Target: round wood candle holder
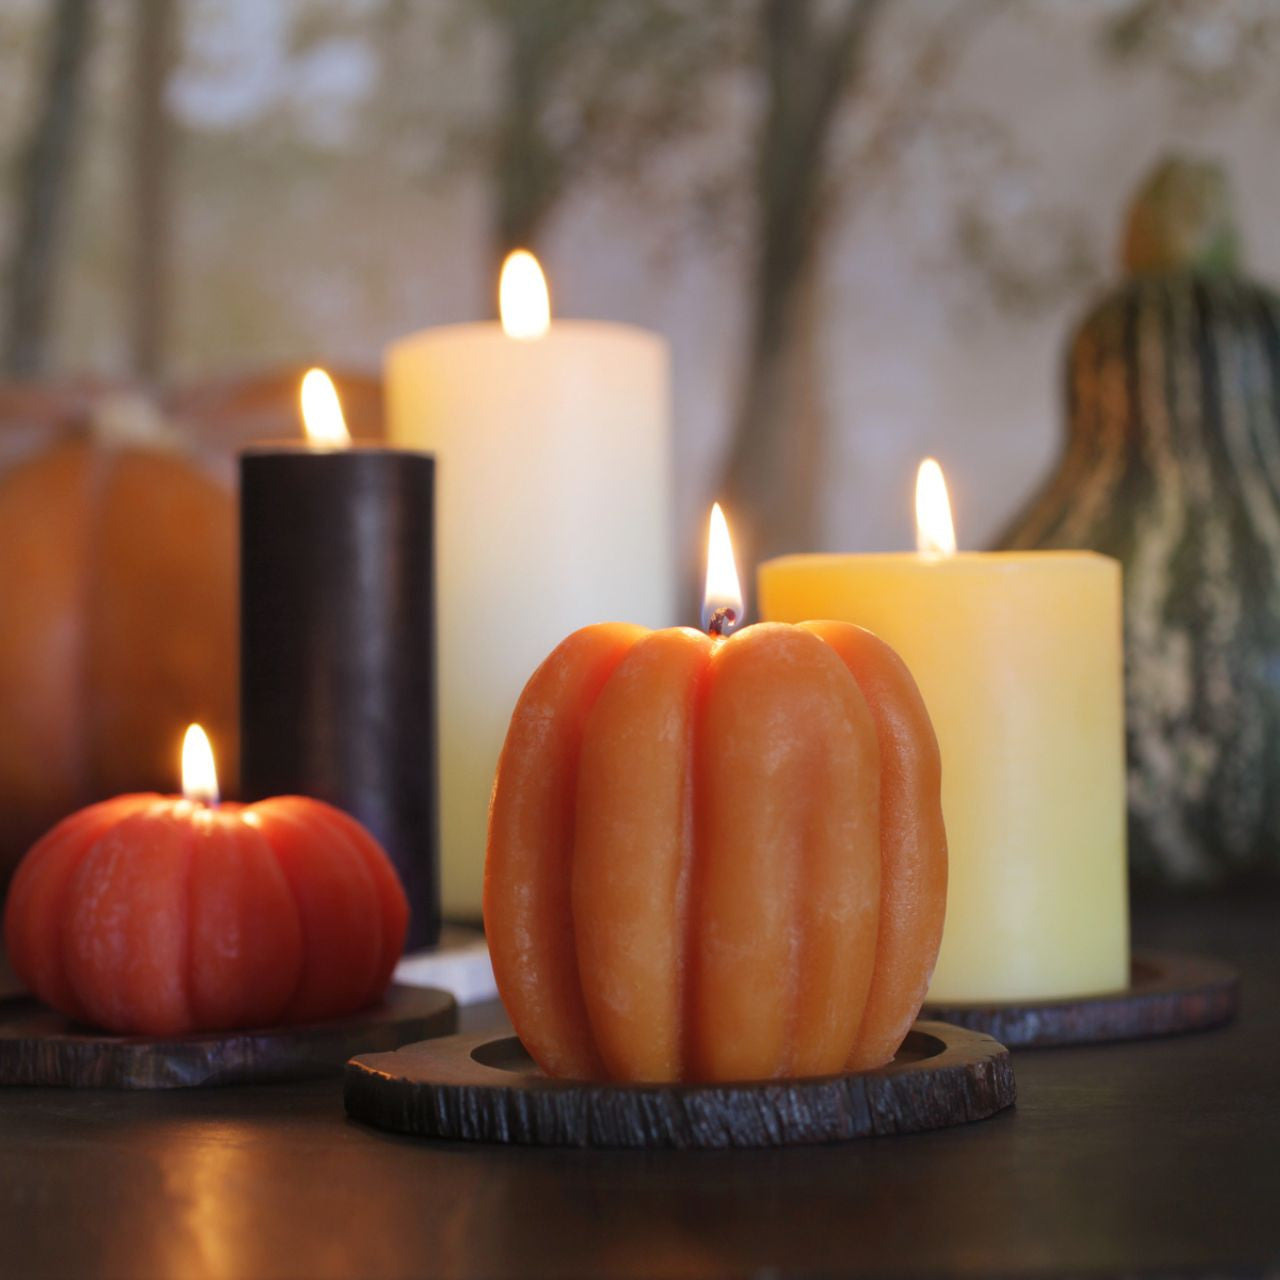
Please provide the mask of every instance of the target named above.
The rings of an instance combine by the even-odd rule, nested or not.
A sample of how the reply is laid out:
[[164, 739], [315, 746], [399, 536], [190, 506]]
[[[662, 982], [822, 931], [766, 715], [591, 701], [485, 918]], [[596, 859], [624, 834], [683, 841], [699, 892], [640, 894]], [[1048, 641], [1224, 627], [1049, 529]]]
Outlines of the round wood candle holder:
[[338, 1072], [353, 1052], [378, 1049], [389, 1050], [427, 1036], [448, 1034], [457, 1028], [457, 1006], [452, 996], [436, 989], [393, 986], [382, 1003], [351, 1017], [313, 1023], [159, 1038], [115, 1036], [76, 1025], [31, 997], [19, 997], [0, 1002], [0, 1085], [122, 1089], [161, 1089], [294, 1080]]
[[354, 1118], [386, 1130], [424, 1137], [477, 1142], [576, 1147], [680, 1148], [778, 1147], [916, 1132], [981, 1120], [1015, 1103], [1015, 1082], [1008, 1050], [987, 1035], [935, 1022], [918, 1022], [892, 1064], [873, 1072], [803, 1079], [717, 1084], [617, 1084], [551, 1079], [540, 1072], [515, 1036], [468, 1035], [411, 1044], [392, 1053], [364, 1054], [348, 1063], [345, 1087], [346, 1110]]
[[1230, 1021], [1238, 1010], [1239, 974], [1229, 965], [1212, 959], [1180, 953], [1135, 949], [1132, 956], [1130, 985], [1123, 990], [1091, 996], [1021, 1002], [927, 1003], [922, 1015], [991, 1035], [1010, 1048], [1052, 1047], [1160, 1037], [1209, 1029]]

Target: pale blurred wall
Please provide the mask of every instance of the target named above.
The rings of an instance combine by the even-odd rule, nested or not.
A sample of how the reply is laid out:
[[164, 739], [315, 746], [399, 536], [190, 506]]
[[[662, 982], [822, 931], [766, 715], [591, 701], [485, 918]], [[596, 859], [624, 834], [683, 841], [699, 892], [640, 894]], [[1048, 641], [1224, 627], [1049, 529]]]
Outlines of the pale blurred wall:
[[[911, 479], [919, 456], [936, 452], [951, 477], [962, 544], [982, 545], [1025, 497], [1054, 457], [1060, 425], [1060, 357], [1066, 328], [1112, 267], [1124, 198], [1155, 157], [1175, 144], [1222, 156], [1234, 177], [1250, 260], [1260, 276], [1280, 280], [1280, 169], [1274, 163], [1280, 80], [1261, 77], [1227, 92], [1202, 93], [1178, 60], [1241, 58], [1240, 50], [1196, 45], [1119, 65], [1099, 54], [1098, 27], [1123, 6], [1114, 0], [1018, 0], [955, 60], [926, 124], [875, 174], [845, 173], [836, 230], [824, 256], [818, 397], [832, 430], [831, 459], [823, 502], [824, 545], [837, 550], [908, 546]], [[279, 12], [247, 0], [197, 5], [189, 59], [173, 85], [172, 104], [193, 134], [180, 159], [173, 362], [176, 377], [245, 369], [300, 357], [375, 363], [389, 338], [419, 326], [479, 317], [490, 294], [484, 188], [474, 173], [437, 173], [417, 155], [353, 144], [362, 101], [384, 69], [359, 36], [360, 0], [351, 0], [353, 30], [301, 64], [291, 57]], [[745, 221], [727, 216], [724, 228], [693, 230], [670, 210], [670, 191], [705, 165], [724, 165], [746, 146], [754, 100], [732, 83], [722, 97], [726, 136], [705, 154], [675, 155], [652, 202], [608, 188], [575, 190], [542, 246], [559, 315], [624, 320], [663, 331], [674, 348], [681, 544], [689, 548], [713, 489], [736, 380], [744, 312]], [[110, 112], [99, 112], [74, 221], [76, 260], [59, 305], [57, 367], [112, 369], [122, 358], [115, 303], [119, 217], [109, 198], [116, 186]], [[947, 0], [896, 0], [876, 48], [887, 77]], [[429, 89], [438, 110], [470, 110], [484, 95], [484, 57], [475, 67], [454, 67]], [[120, 53], [107, 50], [94, 72], [98, 82], [120, 76]], [[11, 141], [21, 86], [6, 89], [5, 139]], [[855, 150], [857, 119], [850, 120], [839, 146]], [[959, 234], [979, 227], [981, 248]]]
[[[955, 110], [1000, 118], [1009, 130], [1007, 149], [1022, 162], [987, 168], [990, 184], [978, 199], [1044, 298], [1026, 309], [1000, 304], [989, 291], [990, 280], [955, 251], [945, 210], [955, 197], [938, 156], [923, 155], [909, 167], [916, 176], [894, 201], [879, 200], [842, 235], [834, 258], [827, 371], [841, 446], [826, 504], [827, 538], [831, 548], [887, 548], [907, 545], [912, 536], [910, 494], [919, 455], [936, 452], [951, 478], [960, 538], [971, 547], [985, 544], [1025, 498], [1056, 457], [1062, 421], [1062, 356], [1067, 332], [1100, 287], [1118, 274], [1118, 247], [1126, 200], [1152, 163], [1170, 148], [1187, 148], [1223, 159], [1234, 184], [1248, 263], [1254, 276], [1280, 284], [1280, 167], [1275, 162], [1280, 116], [1280, 78], [1261, 71], [1239, 94], [1209, 100], [1162, 65], [1112, 65], [1100, 60], [1093, 45], [1096, 12], [1116, 5], [1062, 2], [1048, 9], [1042, 23], [1000, 21], [970, 51], [949, 102]], [[1077, 236], [1092, 259], [1079, 277], [1052, 284], [1054, 262]]]

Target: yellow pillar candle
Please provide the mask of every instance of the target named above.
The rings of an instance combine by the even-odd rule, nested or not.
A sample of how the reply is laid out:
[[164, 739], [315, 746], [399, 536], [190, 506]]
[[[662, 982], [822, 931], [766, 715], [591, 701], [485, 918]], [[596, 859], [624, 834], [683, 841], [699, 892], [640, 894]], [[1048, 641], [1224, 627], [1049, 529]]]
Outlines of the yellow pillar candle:
[[388, 432], [392, 442], [432, 451], [438, 459], [436, 495], [442, 899], [446, 913], [479, 916], [489, 796], [511, 710], [531, 673], [563, 635], [602, 617], [657, 627], [673, 621], [675, 583], [670, 547], [670, 424], [667, 344], [657, 334], [615, 323], [551, 321], [545, 282], [532, 256], [524, 252], [510, 258], [501, 285], [503, 322], [438, 327], [405, 337], [388, 348], [385, 361]]
[[1119, 989], [1128, 983], [1129, 959], [1123, 737], [1121, 574], [1117, 561], [1088, 552], [956, 554], [944, 531], [934, 539], [923, 533], [930, 554], [796, 555], [767, 562], [759, 570], [759, 599], [763, 618], [786, 622], [823, 618], [852, 621], [875, 632], [901, 654], [917, 680], [938, 735], [943, 765], [942, 796], [951, 862], [944, 937], [929, 994], [934, 1002], [1013, 1001], [1077, 995]]

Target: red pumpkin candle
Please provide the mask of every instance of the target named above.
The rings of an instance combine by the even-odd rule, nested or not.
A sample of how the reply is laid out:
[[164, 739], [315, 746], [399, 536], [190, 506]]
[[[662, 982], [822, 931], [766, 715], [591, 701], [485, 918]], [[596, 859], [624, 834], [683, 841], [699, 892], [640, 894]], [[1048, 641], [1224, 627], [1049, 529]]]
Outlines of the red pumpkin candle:
[[351, 1013], [380, 999], [401, 953], [408, 917], [407, 900], [387, 856], [360, 823], [327, 804], [300, 796], [278, 797], [251, 805], [217, 804], [217, 781], [206, 737], [193, 725], [184, 744], [184, 796], [128, 795], [88, 807], [62, 821], [29, 851], [15, 874], [5, 912], [5, 939], [13, 969], [37, 996], [67, 1016], [117, 1033], [159, 1035], [323, 1019]]
[[742, 609], [725, 532], [722, 556], [730, 583], [722, 592], [714, 550], [708, 572], [711, 635], [683, 628], [652, 632], [622, 623], [590, 626], [569, 636], [531, 677], [515, 710], [500, 761], [492, 804], [485, 877], [485, 922], [499, 991], [519, 1036], [539, 1065], [550, 1075], [593, 1079], [717, 1081], [821, 1074], [878, 1067], [892, 1058], [923, 1002], [940, 941], [946, 894], [946, 853], [936, 738], [912, 676], [890, 647], [859, 627], [843, 623], [760, 624], [729, 635]]

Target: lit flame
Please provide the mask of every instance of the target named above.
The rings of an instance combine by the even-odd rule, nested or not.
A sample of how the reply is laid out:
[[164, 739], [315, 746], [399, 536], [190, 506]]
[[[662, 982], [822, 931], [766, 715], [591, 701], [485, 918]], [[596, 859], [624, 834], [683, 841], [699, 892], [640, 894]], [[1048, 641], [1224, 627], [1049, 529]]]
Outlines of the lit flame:
[[712, 508], [709, 532], [706, 579], [702, 617], [703, 629], [718, 635], [728, 635], [740, 624], [743, 614], [744, 602], [727, 524], [720, 505], [716, 503]]
[[546, 279], [534, 255], [523, 249], [517, 249], [508, 255], [502, 267], [499, 288], [499, 310], [503, 329], [508, 337], [524, 340], [532, 340], [544, 337], [550, 327], [550, 301]]
[[216, 805], [219, 800], [219, 790], [213, 753], [207, 736], [199, 724], [193, 723], [187, 729], [184, 737], [182, 755], [182, 782], [184, 795], [190, 801], [207, 805]]
[[920, 465], [917, 476], [915, 501], [917, 534], [917, 549], [921, 554], [937, 557], [947, 557], [956, 554], [956, 540], [949, 499], [945, 481], [940, 465], [934, 458], [926, 458]]
[[327, 447], [342, 447], [350, 444], [350, 435], [345, 422], [338, 394], [329, 375], [320, 368], [311, 368], [302, 379], [300, 396], [303, 421], [308, 440], [311, 444]]

